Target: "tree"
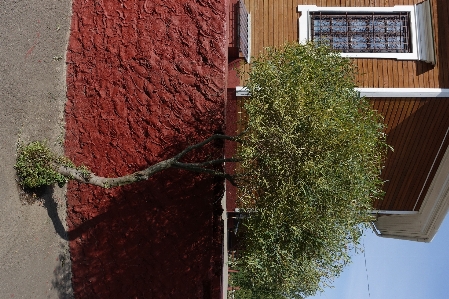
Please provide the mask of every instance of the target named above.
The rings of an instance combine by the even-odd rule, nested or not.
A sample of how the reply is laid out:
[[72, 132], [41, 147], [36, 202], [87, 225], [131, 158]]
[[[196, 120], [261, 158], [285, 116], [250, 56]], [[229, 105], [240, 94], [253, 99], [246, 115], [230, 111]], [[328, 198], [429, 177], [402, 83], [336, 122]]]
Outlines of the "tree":
[[45, 142], [37, 141], [32, 142], [26, 145], [19, 144], [17, 158], [15, 166], [19, 180], [20, 185], [26, 189], [31, 189], [53, 184], [64, 185], [69, 180], [75, 180], [81, 183], [89, 184], [105, 188], [109, 188], [121, 186], [147, 180], [155, 174], [169, 168], [175, 168], [182, 169], [194, 172], [204, 173], [225, 178], [235, 184], [233, 176], [209, 167], [222, 164], [226, 162], [235, 162], [239, 160], [232, 158], [223, 158], [213, 159], [196, 163], [181, 161], [187, 154], [208, 144], [216, 140], [235, 140], [238, 138], [219, 134], [216, 134], [203, 141], [188, 147], [172, 158], [154, 164], [143, 170], [135, 172], [131, 174], [114, 178], [109, 178], [98, 176], [89, 170], [86, 166], [82, 165], [78, 167], [66, 157], [55, 155], [49, 148]]
[[252, 63], [246, 84], [251, 97], [243, 103], [248, 117], [246, 133], [242, 137], [238, 149], [240, 179], [239, 198], [240, 208], [250, 216], [246, 219], [243, 240], [244, 248], [233, 265], [241, 271], [234, 279], [236, 284], [252, 298], [302, 298], [313, 294], [329, 285], [349, 261], [352, 250], [358, 247], [360, 237], [371, 219], [372, 202], [383, 197], [380, 175], [383, 159], [387, 149], [382, 119], [354, 89], [355, 68], [350, 61], [324, 46], [294, 44], [268, 50]]
[[[380, 173], [387, 146], [381, 118], [354, 89], [354, 67], [349, 60], [323, 46], [291, 44], [277, 49], [269, 49], [252, 63], [246, 84], [251, 96], [244, 104], [248, 119], [245, 132], [238, 136], [215, 135], [184, 150], [176, 156], [129, 175], [117, 178], [105, 178], [97, 176], [83, 166], [77, 167], [66, 158], [53, 154], [44, 143], [36, 142], [19, 147], [16, 168], [21, 185], [30, 188], [56, 183], [63, 184], [69, 179], [108, 188], [145, 180], [158, 172], [172, 167], [219, 176], [228, 179], [239, 186], [239, 206], [248, 216], [244, 222], [243, 249], [233, 264], [240, 272], [231, 279], [240, 289], [236, 294], [246, 298], [303, 298], [329, 285], [349, 261], [351, 250], [358, 247], [359, 239], [371, 218], [372, 201], [382, 197]], [[216, 140], [231, 140], [239, 143], [236, 157], [189, 163], [181, 161], [187, 154]], [[222, 162], [239, 162], [234, 177], [218, 170]]]

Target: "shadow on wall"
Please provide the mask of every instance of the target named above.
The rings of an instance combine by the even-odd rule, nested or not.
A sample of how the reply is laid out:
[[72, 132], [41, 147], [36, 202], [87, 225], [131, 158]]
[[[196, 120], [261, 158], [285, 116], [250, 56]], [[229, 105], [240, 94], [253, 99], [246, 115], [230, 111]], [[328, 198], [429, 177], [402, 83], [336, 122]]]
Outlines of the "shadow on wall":
[[73, 291], [71, 281], [71, 266], [70, 257], [69, 253], [68, 248], [61, 243], [60, 246], [61, 252], [58, 257], [59, 264], [54, 271], [54, 278], [52, 281], [52, 287], [57, 290], [58, 294], [58, 298], [63, 299], [74, 299]]
[[[25, 191], [19, 186], [17, 186], [22, 204], [35, 204], [39, 202], [40, 205], [44, 206], [53, 225], [56, 233], [59, 235], [62, 240], [68, 241], [68, 234], [58, 214], [58, 204], [65, 204], [65, 202], [59, 202], [59, 200], [55, 200], [54, 191], [55, 191], [53, 186], [49, 186]], [[65, 299], [74, 299], [71, 278], [71, 266], [69, 250], [67, 242], [61, 241], [59, 245], [59, 254], [57, 258], [58, 264], [53, 272], [54, 277], [52, 280], [52, 288], [57, 290], [58, 298]]]
[[[59, 264], [54, 271], [53, 288], [57, 290], [60, 298], [73, 298], [72, 277], [73, 272], [73, 287], [77, 298], [218, 298], [220, 291], [222, 268], [222, 245], [223, 231], [221, 199], [224, 191], [222, 179], [174, 169], [170, 169], [156, 175], [148, 181], [113, 189], [107, 189], [71, 182], [67, 196], [69, 231], [67, 232], [58, 214], [58, 204], [53, 197], [54, 189], [49, 186], [39, 194], [56, 231], [62, 239], [70, 241], [72, 264], [67, 247], [61, 243], [61, 252], [58, 258]], [[202, 158], [220, 153], [223, 147], [223, 141], [219, 140], [186, 159]], [[179, 152], [182, 145], [167, 148], [166, 156], [171, 156]]]
[[[71, 189], [77, 189], [69, 201], [69, 209], [76, 210], [71, 219], [78, 223], [70, 223], [69, 237], [72, 257], [73, 284], [77, 298], [219, 298], [222, 264], [222, 242], [221, 199], [223, 191], [223, 180], [175, 170], [168, 170], [145, 182], [139, 183], [115, 190], [106, 190], [96, 187], [72, 184]], [[83, 203], [90, 202], [89, 207], [85, 205], [73, 204], [80, 196]]]
[[[72, 28], [67, 55], [66, 155], [76, 163], [87, 165], [94, 172], [107, 177], [127, 174], [170, 157], [191, 144], [209, 137], [213, 132], [224, 131], [224, 100], [226, 89], [226, 20], [225, 1], [196, 1], [154, 0], [150, 1], [131, 1], [125, 5], [118, 2], [73, 1]], [[221, 199], [223, 192], [223, 180], [176, 170], [167, 170], [152, 177], [149, 181], [111, 190], [72, 183], [68, 186], [68, 221], [74, 292], [77, 298], [219, 298], [222, 266], [222, 246]], [[189, 157], [222, 157], [223, 145], [216, 144]]]
[[[138, 183], [121, 189], [110, 190], [84, 185], [76, 186], [80, 193], [76, 196], [87, 196], [90, 203], [100, 198], [109, 198], [106, 206], [104, 200], [85, 208], [70, 207], [77, 210], [80, 224], [66, 232], [57, 213], [57, 204], [52, 196], [54, 190], [50, 187], [42, 196], [46, 208], [57, 233], [65, 240], [75, 241], [71, 245], [74, 273], [75, 298], [218, 298], [220, 291], [222, 260], [222, 236], [223, 231], [221, 200], [224, 191], [222, 180], [175, 170], [169, 170], [146, 182]], [[67, 248], [61, 243], [61, 252], [58, 257], [59, 264], [54, 271], [53, 288], [57, 290], [59, 298], [74, 298], [71, 281], [72, 277], [70, 256]], [[185, 296], [190, 293], [193, 297]]]
[[[372, 99], [375, 104], [383, 106], [378, 108], [390, 111], [387, 115], [384, 115], [387, 126], [387, 143], [393, 147], [394, 151], [389, 151], [381, 178], [386, 181], [383, 187], [386, 192], [386, 197], [374, 205], [379, 209], [386, 210], [413, 210], [416, 202], [415, 210], [418, 210], [423, 200], [437, 167], [431, 168], [436, 158], [435, 166], [439, 164], [447, 146], [449, 139], [447, 137], [438, 157], [436, 156], [444, 138], [447, 129], [449, 125], [449, 120], [446, 116], [449, 111], [449, 104], [445, 98], [417, 98], [413, 99], [395, 98], [394, 100], [382, 98], [383, 99]], [[427, 181], [426, 180], [430, 170], [431, 172]]]
[[415, 61], [416, 67], [416, 76], [417, 76], [421, 75], [435, 68], [435, 65], [433, 65], [430, 63], [429, 63], [422, 61]]

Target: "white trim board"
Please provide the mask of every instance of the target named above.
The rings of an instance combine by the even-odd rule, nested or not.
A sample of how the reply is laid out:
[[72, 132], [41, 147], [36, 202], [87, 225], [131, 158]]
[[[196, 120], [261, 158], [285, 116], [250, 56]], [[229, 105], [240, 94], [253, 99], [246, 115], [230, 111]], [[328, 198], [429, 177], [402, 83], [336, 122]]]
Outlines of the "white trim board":
[[368, 97], [381, 97], [385, 98], [385, 97], [389, 98], [393, 97], [410, 98], [420, 98], [425, 97], [434, 98], [449, 97], [449, 89], [435, 88], [356, 88], [357, 91], [359, 91], [361, 96]]
[[224, 232], [223, 237], [223, 245], [222, 252], [223, 256], [222, 273], [222, 285], [221, 283], [222, 291], [222, 299], [228, 299], [228, 287], [229, 283], [228, 268], [229, 270], [228, 263], [228, 229], [227, 225], [228, 223], [226, 201], [227, 203], [226, 192], [226, 185], [227, 181], [225, 179], [224, 184], [224, 191], [223, 196], [221, 202], [223, 211], [222, 214], [222, 218], [224, 226], [223, 228]]
[[[449, 89], [437, 88], [354, 88], [361, 93], [359, 94], [364, 97], [385, 98], [445, 98], [449, 98]], [[246, 97], [250, 96], [250, 94], [246, 87], [238, 86], [236, 88], [236, 96], [241, 97]]]
[[247, 88], [242, 86], [237, 86], [236, 89], [236, 96], [239, 97], [249, 97], [250, 95], [250, 94]]

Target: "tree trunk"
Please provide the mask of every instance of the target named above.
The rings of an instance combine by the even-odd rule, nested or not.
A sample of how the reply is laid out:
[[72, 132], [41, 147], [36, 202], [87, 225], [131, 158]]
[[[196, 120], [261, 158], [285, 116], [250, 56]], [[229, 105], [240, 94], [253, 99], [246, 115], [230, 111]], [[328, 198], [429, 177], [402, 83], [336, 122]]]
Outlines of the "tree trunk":
[[228, 162], [237, 162], [238, 160], [233, 158], [225, 159], [227, 158], [218, 159], [197, 163], [189, 163], [179, 162], [179, 160], [192, 150], [200, 148], [214, 140], [220, 139], [236, 141], [236, 137], [233, 137], [219, 134], [215, 134], [202, 142], [188, 147], [177, 155], [169, 159], [157, 163], [143, 170], [135, 172], [131, 174], [114, 178], [109, 178], [98, 176], [90, 171], [83, 169], [79, 169], [61, 165], [56, 165], [56, 169], [61, 175], [79, 182], [93, 185], [105, 188], [109, 188], [126, 185], [137, 182], [147, 180], [153, 175], [163, 170], [170, 168], [176, 168], [196, 172], [209, 174], [222, 177], [229, 180], [233, 184], [235, 184], [233, 176], [207, 167]]

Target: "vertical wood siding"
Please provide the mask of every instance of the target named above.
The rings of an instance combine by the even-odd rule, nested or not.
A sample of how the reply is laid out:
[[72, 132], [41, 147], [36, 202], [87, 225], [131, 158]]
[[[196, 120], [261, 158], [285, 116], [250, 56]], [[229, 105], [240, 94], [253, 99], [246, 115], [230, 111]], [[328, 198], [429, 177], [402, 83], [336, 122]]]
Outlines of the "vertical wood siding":
[[[445, 36], [449, 27], [449, 6], [445, 0], [431, 0], [437, 62], [435, 66], [428, 63], [417, 61], [403, 61], [392, 59], [354, 59], [354, 63], [358, 66], [359, 72], [357, 79], [359, 87], [408, 87], [449, 88], [449, 59], [437, 55], [441, 53], [447, 54], [449, 47], [449, 39]], [[297, 5], [338, 6], [354, 6], [389, 7], [397, 5], [411, 5], [423, 2], [418, 0], [244, 0], [245, 5], [252, 16], [252, 56], [256, 56], [267, 47], [275, 47], [287, 42], [298, 42], [298, 22], [299, 14], [297, 10]]]
[[[386, 193], [385, 199], [375, 203], [375, 208], [385, 210], [418, 210], [449, 141], [449, 136], [442, 145], [449, 123], [449, 99], [413, 98], [381, 98], [371, 99], [373, 107], [383, 115], [387, 126], [388, 143], [393, 146], [394, 152], [389, 153], [386, 162], [386, 166], [382, 174], [383, 179], [387, 181], [384, 186]], [[410, 87], [449, 88], [449, 6], [446, 0], [431, 0], [436, 56], [436, 65], [418, 61], [400, 61], [393, 59], [353, 59], [358, 68], [357, 83], [359, 87]], [[336, 6], [377, 6], [412, 5], [423, 1], [414, 0], [244, 0], [247, 10], [252, 14], [252, 56], [257, 56], [267, 47], [279, 46], [286, 42], [298, 42], [298, 21], [299, 15], [295, 9], [299, 5]], [[239, 106], [239, 118], [244, 120], [244, 111]], [[244, 128], [240, 123], [239, 131]], [[250, 66], [246, 65], [246, 71]]]
[[449, 100], [444, 98], [400, 98], [390, 99], [382, 98], [376, 99], [371, 99], [374, 109], [378, 110], [384, 117], [384, 121], [387, 125], [387, 141], [395, 150], [388, 153], [385, 166], [381, 176], [385, 180], [384, 189], [386, 193], [384, 200], [374, 203], [377, 210], [419, 210], [420, 206], [444, 153], [449, 140], [449, 136], [443, 142], [449, 123]]

